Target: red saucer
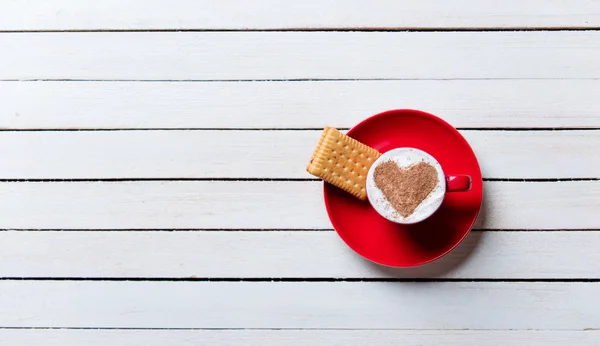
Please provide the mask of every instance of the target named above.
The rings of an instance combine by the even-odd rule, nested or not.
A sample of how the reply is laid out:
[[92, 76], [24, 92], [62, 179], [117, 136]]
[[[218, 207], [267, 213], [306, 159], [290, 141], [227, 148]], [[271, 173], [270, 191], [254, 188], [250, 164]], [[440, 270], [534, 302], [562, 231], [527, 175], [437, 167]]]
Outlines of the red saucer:
[[470, 175], [472, 179], [471, 191], [447, 193], [441, 206], [435, 214], [426, 220], [412, 225], [399, 225], [387, 220], [376, 212], [367, 201], [361, 201], [340, 189], [325, 182], [324, 194], [328, 215], [339, 236], [355, 251], [367, 259], [383, 265], [398, 267], [408, 267], [421, 265], [440, 258], [455, 248], [467, 235], [473, 226], [480, 210], [482, 199], [482, 178], [476, 157], [468, 143], [456, 129], [436, 116], [416, 110], [392, 110], [375, 115], [358, 124], [346, 134], [376, 149], [382, 153], [398, 147], [413, 147], [426, 151], [439, 161], [446, 175], [463, 174]]

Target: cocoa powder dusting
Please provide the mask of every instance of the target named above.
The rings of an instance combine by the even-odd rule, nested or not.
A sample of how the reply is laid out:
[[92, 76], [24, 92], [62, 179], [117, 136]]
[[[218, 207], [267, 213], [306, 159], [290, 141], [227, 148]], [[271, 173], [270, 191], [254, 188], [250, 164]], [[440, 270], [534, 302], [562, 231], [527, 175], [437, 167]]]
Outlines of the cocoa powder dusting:
[[375, 168], [373, 177], [376, 186], [379, 188], [395, 210], [403, 217], [407, 217], [413, 214], [415, 210], [427, 197], [432, 192], [439, 182], [437, 171], [431, 164], [424, 162], [420, 162], [407, 168], [400, 168], [393, 160], [389, 160], [380, 164]]

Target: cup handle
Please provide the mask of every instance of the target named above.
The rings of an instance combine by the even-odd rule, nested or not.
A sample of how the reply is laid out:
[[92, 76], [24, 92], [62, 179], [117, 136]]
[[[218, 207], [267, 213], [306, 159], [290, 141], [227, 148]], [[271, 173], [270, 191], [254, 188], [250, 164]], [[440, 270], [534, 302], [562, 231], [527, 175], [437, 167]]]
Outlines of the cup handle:
[[471, 185], [472, 181], [470, 176], [466, 175], [450, 175], [446, 176], [446, 180], [447, 192], [453, 192], [468, 191], [471, 189]]

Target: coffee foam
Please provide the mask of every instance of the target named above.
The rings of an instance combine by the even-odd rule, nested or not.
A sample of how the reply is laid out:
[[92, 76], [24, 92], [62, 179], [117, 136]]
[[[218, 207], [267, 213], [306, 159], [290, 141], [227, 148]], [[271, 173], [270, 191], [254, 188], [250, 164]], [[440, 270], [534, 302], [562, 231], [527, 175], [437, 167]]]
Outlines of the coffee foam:
[[[445, 177], [441, 165], [430, 155], [418, 149], [410, 148], [399, 148], [387, 152], [380, 157], [371, 167], [368, 173], [366, 182], [368, 199], [377, 212], [389, 220], [395, 222], [405, 224], [415, 223], [424, 220], [435, 212], [439, 207], [443, 201], [445, 193], [446, 187]], [[376, 186], [373, 175], [374, 169], [380, 164], [391, 160], [402, 168], [407, 168], [420, 162], [424, 162], [429, 164], [435, 168], [438, 175], [438, 183], [428, 196], [422, 201], [412, 214], [405, 218], [398, 213], [384, 195], [382, 191]]]

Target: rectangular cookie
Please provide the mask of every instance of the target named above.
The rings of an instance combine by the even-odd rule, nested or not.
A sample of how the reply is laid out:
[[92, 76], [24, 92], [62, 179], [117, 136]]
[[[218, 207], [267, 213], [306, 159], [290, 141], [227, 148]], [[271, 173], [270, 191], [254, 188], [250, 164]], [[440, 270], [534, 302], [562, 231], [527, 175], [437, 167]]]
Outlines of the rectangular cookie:
[[373, 163], [381, 154], [376, 150], [342, 133], [335, 128], [325, 127], [317, 146], [311, 157], [310, 161], [307, 167], [307, 171], [311, 174], [318, 177], [331, 184], [340, 188], [362, 200], [366, 200], [367, 196], [366, 187], [366, 177], [369, 169]]

